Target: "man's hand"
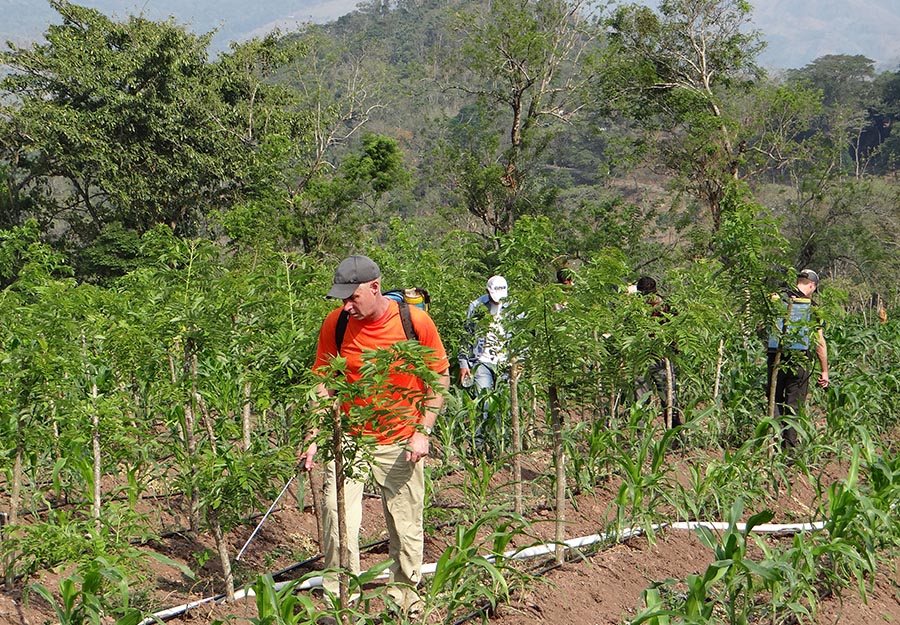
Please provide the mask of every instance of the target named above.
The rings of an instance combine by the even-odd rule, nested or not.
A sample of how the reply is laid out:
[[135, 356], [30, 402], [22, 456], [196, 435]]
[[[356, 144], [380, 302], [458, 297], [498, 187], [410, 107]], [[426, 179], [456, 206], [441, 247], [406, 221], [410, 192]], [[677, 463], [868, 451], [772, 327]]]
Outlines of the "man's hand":
[[466, 385], [468, 380], [472, 374], [470, 368], [460, 368], [460, 384], [464, 386]]
[[297, 455], [299, 462], [299, 468], [308, 471], [314, 467], [314, 457], [317, 450], [317, 445], [315, 442], [311, 442], [304, 452], [301, 447], [298, 451]]
[[430, 448], [430, 441], [429, 436], [421, 432], [415, 432], [408, 441], [406, 453], [406, 457], [407, 461], [414, 463], [428, 456]]
[[819, 374], [819, 378], [817, 381], [818, 386], [822, 388], [827, 388], [829, 385], [829, 375], [826, 371]]

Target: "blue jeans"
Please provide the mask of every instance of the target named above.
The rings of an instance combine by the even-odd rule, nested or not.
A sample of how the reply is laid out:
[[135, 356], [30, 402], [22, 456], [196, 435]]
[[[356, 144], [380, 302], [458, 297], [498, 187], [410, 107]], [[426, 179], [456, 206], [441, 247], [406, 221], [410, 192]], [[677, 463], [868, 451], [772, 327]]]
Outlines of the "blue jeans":
[[[482, 403], [481, 419], [476, 425], [473, 440], [476, 448], [480, 453], [485, 451], [486, 443], [492, 431], [492, 419], [498, 419], [500, 438], [506, 438], [505, 416], [501, 414], [491, 414], [492, 401], [485, 395], [496, 390], [497, 383], [506, 379], [506, 374], [496, 372], [496, 366], [483, 363], [479, 363], [474, 366], [473, 373], [473, 386], [474, 396], [481, 399]], [[493, 441], [496, 446], [501, 441]]]
[[472, 372], [474, 382], [474, 386], [476, 393], [493, 390], [496, 379], [496, 374], [493, 366], [482, 363], [477, 363]]

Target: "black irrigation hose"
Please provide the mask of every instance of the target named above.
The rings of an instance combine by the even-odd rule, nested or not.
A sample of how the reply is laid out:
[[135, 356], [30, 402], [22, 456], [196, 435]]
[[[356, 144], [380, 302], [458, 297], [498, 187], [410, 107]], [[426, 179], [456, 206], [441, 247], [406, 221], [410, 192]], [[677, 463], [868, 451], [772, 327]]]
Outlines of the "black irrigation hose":
[[[324, 554], [319, 554], [308, 559], [291, 565], [279, 571], [272, 573], [273, 579], [277, 578], [288, 573], [316, 562], [324, 557]], [[388, 543], [390, 538], [385, 538], [367, 544], [360, 547], [360, 551], [364, 552], [374, 548]], [[453, 524], [448, 522], [435, 525], [435, 529], [442, 529]]]
[[[53, 512], [72, 508], [87, 507], [91, 505], [91, 502], [87, 500], [65, 500], [67, 501], [56, 500], [46, 507], [39, 510], [30, 509], [19, 512], [18, 516], [21, 518], [39, 518], [43, 515]], [[140, 500], [150, 500], [167, 499], [173, 497], [183, 496], [183, 493], [166, 493], [164, 494], [146, 494], [139, 497]], [[103, 499], [104, 503], [111, 502], [119, 502], [128, 500], [128, 495], [116, 495], [118, 496]]]
[[[181, 529], [173, 530], [160, 535], [159, 538], [170, 538], [176, 536], [183, 535], [191, 530], [182, 527]], [[248, 517], [241, 522], [243, 523], [249, 523], [264, 515], [264, 513], [260, 512]], [[285, 510], [284, 506], [273, 509], [272, 513]], [[145, 544], [144, 542], [139, 544]]]
[[[452, 625], [462, 625], [476, 618], [486, 616], [491, 617], [496, 609], [489, 603], [485, 603], [480, 607], [465, 615], [456, 620]], [[542, 577], [546, 574], [561, 567], [565, 563], [573, 562], [582, 559], [574, 556], [568, 556], [566, 562], [562, 563], [554, 562], [551, 564], [538, 569], [532, 573], [533, 577], [538, 578]], [[609, 549], [619, 542], [603, 547], [599, 547], [589, 554], [583, 554], [584, 558], [589, 558], [606, 549]]]
[[[200, 606], [213, 602], [220, 603], [225, 597], [224, 593], [213, 596], [165, 611], [170, 613], [163, 616], [159, 612], [142, 621], [140, 625], [150, 625], [154, 622], [165, 621], [181, 616]], [[460, 625], [482, 614], [490, 614], [492, 609], [490, 604], [488, 603], [461, 618], [455, 625]], [[323, 557], [321, 554], [314, 557], [293, 565], [281, 571], [274, 573], [272, 578], [316, 561]], [[558, 567], [557, 562], [535, 573], [535, 577], [539, 577], [545, 573]], [[388, 542], [387, 538], [363, 546], [361, 549], [366, 550]], [[440, 528], [454, 524], [448, 522], [436, 527]]]
[[[298, 569], [307, 566], [324, 558], [324, 554], [319, 554], [306, 560], [293, 564], [282, 570], [272, 573], [273, 580], [274, 579], [281, 576]], [[367, 544], [360, 547], [360, 551], [363, 552], [367, 551], [375, 547], [388, 543], [389, 539], [385, 538]]]
[[[280, 576], [313, 563], [324, 557], [322, 553], [313, 557], [276, 572], [272, 574], [273, 579]], [[388, 542], [388, 539], [383, 539], [361, 546], [361, 551], [366, 551], [372, 548]], [[185, 606], [183, 611], [178, 613], [174, 613], [163, 619], [158, 616], [151, 617], [157, 620], [167, 620], [181, 616], [190, 611], [190, 608]], [[204, 600], [204, 603], [219, 603], [227, 596], [224, 594], [218, 594]], [[237, 586], [245, 586], [244, 582], [239, 582]]]

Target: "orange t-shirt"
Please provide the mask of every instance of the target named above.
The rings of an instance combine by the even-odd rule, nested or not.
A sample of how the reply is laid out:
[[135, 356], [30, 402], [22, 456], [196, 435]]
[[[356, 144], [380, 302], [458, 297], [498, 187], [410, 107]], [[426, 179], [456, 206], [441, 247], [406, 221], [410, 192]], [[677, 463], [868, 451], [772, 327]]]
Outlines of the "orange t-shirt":
[[[425, 388], [424, 382], [416, 376], [397, 371], [390, 375], [390, 385], [395, 388], [413, 390], [406, 397], [403, 392], [387, 393], [370, 398], [367, 402], [377, 402], [377, 408], [385, 414], [366, 424], [360, 434], [373, 437], [378, 444], [388, 444], [409, 439], [416, 430], [415, 425], [422, 417], [415, 404], [421, 401]], [[341, 348], [341, 356], [347, 359], [346, 377], [352, 384], [361, 378], [359, 371], [363, 363], [362, 354], [364, 350], [387, 348], [400, 341], [407, 340], [402, 323], [397, 302], [391, 301], [387, 311], [377, 320], [365, 322], [349, 317]], [[438, 373], [445, 373], [449, 367], [447, 356], [434, 323], [427, 313], [414, 306], [409, 306], [410, 316], [420, 344], [433, 349], [433, 355], [428, 360], [428, 367]], [[320, 330], [314, 371], [326, 365], [337, 353], [335, 331], [342, 308], [337, 308], [327, 316]]]

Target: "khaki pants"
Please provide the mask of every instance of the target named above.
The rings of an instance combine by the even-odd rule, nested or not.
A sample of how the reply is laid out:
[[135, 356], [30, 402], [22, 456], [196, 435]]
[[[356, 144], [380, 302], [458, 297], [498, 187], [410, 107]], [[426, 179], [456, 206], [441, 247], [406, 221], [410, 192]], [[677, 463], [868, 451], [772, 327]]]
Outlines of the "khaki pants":
[[[368, 471], [380, 489], [385, 519], [389, 536], [389, 555], [393, 562], [390, 567], [390, 581], [403, 585], [389, 588], [389, 595], [404, 609], [414, 608], [419, 599], [414, 589], [420, 582], [424, 543], [423, 519], [424, 503], [424, 461], [413, 463], [406, 461], [404, 445], [373, 445], [371, 460], [359, 463], [355, 470], [355, 479], [346, 479], [344, 485], [346, 520], [350, 557], [350, 573], [360, 573], [359, 534], [361, 524], [363, 487]], [[339, 542], [334, 462], [326, 466], [325, 485], [326, 504], [323, 516], [325, 567], [339, 568]], [[324, 581], [324, 587], [335, 595], [338, 591], [338, 580], [330, 574]]]

